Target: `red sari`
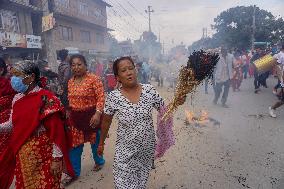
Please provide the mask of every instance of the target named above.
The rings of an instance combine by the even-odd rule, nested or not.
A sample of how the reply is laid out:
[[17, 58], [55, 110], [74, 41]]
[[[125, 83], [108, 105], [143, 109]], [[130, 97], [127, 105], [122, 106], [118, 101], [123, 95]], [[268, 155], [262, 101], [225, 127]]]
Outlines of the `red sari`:
[[232, 83], [233, 91], [239, 90], [240, 87], [243, 79], [242, 68], [242, 61], [239, 59], [237, 59], [234, 64]]
[[[5, 122], [8, 121], [10, 114], [12, 106], [12, 102], [13, 98], [16, 93], [12, 88], [10, 82], [10, 80], [4, 77], [0, 77], [0, 124]], [[8, 144], [9, 136], [10, 138], [10, 133], [6, 132], [0, 132], [0, 156], [3, 151], [4, 151]]]
[[[8, 189], [13, 181], [14, 173], [16, 174], [16, 187], [19, 188], [55, 189], [59, 188], [61, 175], [52, 175], [50, 170], [52, 159], [52, 145], [54, 144], [58, 146], [63, 154], [64, 160], [68, 174], [74, 175], [74, 172], [70, 163], [68, 156], [66, 133], [63, 119], [64, 111], [59, 101], [51, 92], [44, 90], [30, 93], [15, 102], [13, 106], [13, 112], [12, 117], [13, 129], [11, 139], [8, 147], [0, 157], [0, 183], [1, 189]], [[41, 124], [45, 127], [45, 132], [35, 133]]]

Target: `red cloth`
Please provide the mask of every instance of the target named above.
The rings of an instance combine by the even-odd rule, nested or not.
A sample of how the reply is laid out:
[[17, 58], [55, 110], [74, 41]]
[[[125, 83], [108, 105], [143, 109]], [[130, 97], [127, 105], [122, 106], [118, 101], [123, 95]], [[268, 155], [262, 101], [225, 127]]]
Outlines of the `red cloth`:
[[5, 77], [0, 77], [0, 97], [10, 95], [15, 95], [16, 93], [11, 86], [10, 81], [10, 79]]
[[41, 91], [28, 94], [19, 100], [15, 102], [13, 109], [13, 114], [12, 118], [13, 126], [13, 130], [10, 143], [8, 147], [0, 157], [0, 186], [4, 189], [8, 189], [11, 184], [13, 180], [16, 161], [15, 162], [15, 158], [19, 150], [24, 143], [31, 137], [33, 133], [38, 127], [42, 122], [44, 125], [47, 129], [50, 140], [58, 146], [61, 150], [64, 156], [65, 163], [68, 173], [72, 176], [74, 176], [74, 172], [68, 157], [68, 150], [66, 141], [66, 133], [64, 129], [64, 121], [61, 119], [50, 119], [51, 116], [56, 113], [63, 116], [64, 110], [59, 101], [52, 93], [46, 90], [41, 90]]
[[103, 64], [99, 63], [96, 65], [95, 72], [95, 74], [100, 77], [102, 77], [103, 73]]
[[20, 189], [28, 188], [45, 189], [61, 189], [60, 184], [62, 172], [59, 172], [56, 174], [54, 176], [50, 170], [53, 157], [52, 158], [53, 145], [47, 135], [48, 134], [43, 132], [39, 135], [35, 135], [29, 138], [27, 142], [22, 146], [18, 153], [16, 158], [16, 162], [15, 177], [16, 177], [15, 188]]
[[[12, 88], [10, 83], [10, 79], [4, 77], [0, 77], [0, 123], [3, 123], [9, 120], [11, 110], [12, 106], [12, 103], [14, 96], [16, 93]], [[8, 132], [1, 133], [0, 131], [0, 155], [1, 155], [3, 151], [7, 148], [10, 136], [11, 133], [6, 133]]]
[[0, 123], [4, 123], [5, 122], [9, 120], [7, 119], [9, 119], [12, 106], [12, 102], [14, 97], [14, 94], [10, 94], [12, 95], [1, 96], [0, 99]]
[[93, 117], [96, 112], [96, 108], [91, 108], [84, 110], [80, 111], [74, 110], [71, 109], [70, 118], [72, 125], [77, 129], [81, 131], [83, 131], [84, 134], [87, 135], [97, 131], [99, 129], [97, 128], [92, 128], [90, 125], [91, 118]]
[[105, 78], [106, 76], [107, 86], [109, 88], [115, 89], [114, 88], [116, 87], [117, 83], [117, 82], [116, 78], [114, 74], [106, 74]]
[[40, 83], [42, 88], [46, 88], [47, 86], [47, 81], [48, 83], [47, 78], [48, 77], [41, 77], [40, 79]]

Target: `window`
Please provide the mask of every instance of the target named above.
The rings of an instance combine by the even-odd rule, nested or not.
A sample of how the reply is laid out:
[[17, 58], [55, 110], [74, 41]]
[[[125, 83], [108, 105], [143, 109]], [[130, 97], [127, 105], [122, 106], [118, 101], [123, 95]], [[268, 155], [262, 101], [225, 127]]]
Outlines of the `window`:
[[82, 30], [80, 31], [81, 35], [81, 41], [84, 42], [90, 43], [91, 41], [91, 36], [89, 31], [84, 31]]
[[72, 41], [73, 39], [73, 34], [72, 29], [71, 27], [59, 26], [60, 32], [60, 39], [65, 40]]
[[102, 9], [96, 8], [95, 8], [90, 11], [89, 12], [90, 15], [98, 19], [104, 16], [103, 13]]
[[4, 29], [4, 25], [2, 20], [2, 16], [0, 12], [0, 29]]
[[0, 10], [0, 29], [3, 29], [8, 32], [12, 32], [19, 33], [20, 31], [19, 27], [18, 16], [16, 12], [14, 12], [6, 10]]
[[57, 5], [58, 5], [65, 8], [69, 8], [69, 0], [57, 0], [56, 3], [57, 1]]
[[104, 35], [100, 33], [96, 33], [96, 43], [99, 44], [104, 44]]
[[85, 3], [80, 3], [79, 6], [79, 10], [80, 14], [87, 15], [88, 15], [88, 5]]

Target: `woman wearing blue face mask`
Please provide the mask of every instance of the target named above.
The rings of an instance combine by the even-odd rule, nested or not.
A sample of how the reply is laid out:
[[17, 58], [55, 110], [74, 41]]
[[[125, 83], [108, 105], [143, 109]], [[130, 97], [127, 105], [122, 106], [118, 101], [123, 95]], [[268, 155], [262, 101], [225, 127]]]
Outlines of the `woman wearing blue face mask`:
[[40, 73], [37, 65], [29, 61], [22, 61], [15, 64], [11, 71], [12, 75], [11, 82], [13, 89], [19, 92], [13, 99], [11, 115], [8, 121], [0, 125], [0, 132], [6, 130], [12, 130], [11, 138], [8, 146], [0, 157], [0, 186], [4, 189], [8, 189], [12, 183], [15, 172], [16, 180], [16, 188], [60, 188], [60, 183], [63, 164], [63, 160], [70, 175], [74, 175], [74, 173], [68, 157], [68, 152], [66, 139], [66, 135], [64, 127], [64, 110], [59, 100], [50, 92], [40, 87]]

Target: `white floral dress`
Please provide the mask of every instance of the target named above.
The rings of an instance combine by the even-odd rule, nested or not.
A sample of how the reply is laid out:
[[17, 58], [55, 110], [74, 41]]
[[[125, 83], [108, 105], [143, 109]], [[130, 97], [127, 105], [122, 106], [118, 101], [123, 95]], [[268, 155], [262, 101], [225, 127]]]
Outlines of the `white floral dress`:
[[164, 105], [164, 101], [152, 85], [142, 84], [142, 91], [139, 102], [136, 104], [131, 103], [127, 98], [123, 96], [119, 90], [112, 91], [108, 96], [106, 101], [104, 113], [108, 115], [112, 115], [116, 114], [118, 121], [117, 137], [113, 170], [115, 186], [116, 189], [145, 189], [154, 158], [155, 148], [155, 133], [153, 124], [152, 113], [153, 108], [159, 110]]

